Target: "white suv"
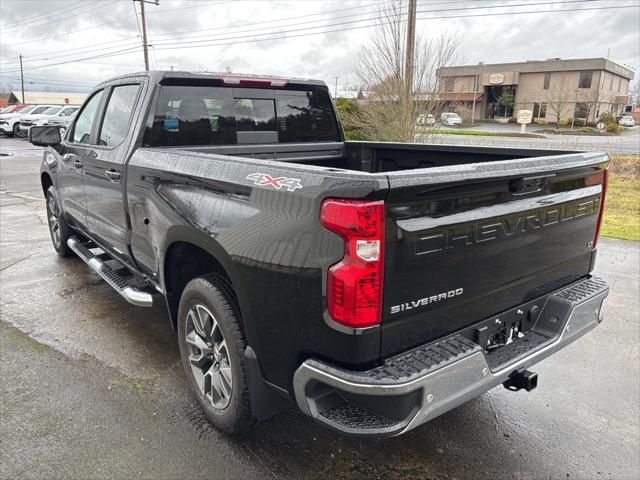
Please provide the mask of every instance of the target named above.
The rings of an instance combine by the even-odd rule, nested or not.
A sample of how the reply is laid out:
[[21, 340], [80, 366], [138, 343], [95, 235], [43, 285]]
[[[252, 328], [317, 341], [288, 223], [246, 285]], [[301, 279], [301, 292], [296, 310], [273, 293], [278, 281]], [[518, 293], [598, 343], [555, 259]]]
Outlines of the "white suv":
[[51, 107], [40, 114], [33, 112], [30, 114], [20, 118], [20, 129], [21, 133], [27, 134], [30, 127], [34, 125], [43, 125], [48, 124], [49, 121], [63, 117], [72, 117], [80, 107], [78, 106], [72, 105], [70, 106], [55, 106]]
[[11, 137], [20, 135], [19, 124], [19, 119], [23, 116], [31, 113], [40, 107], [37, 105], [31, 105], [21, 109], [17, 112], [6, 114], [0, 115], [0, 132], [5, 134], [6, 136]]

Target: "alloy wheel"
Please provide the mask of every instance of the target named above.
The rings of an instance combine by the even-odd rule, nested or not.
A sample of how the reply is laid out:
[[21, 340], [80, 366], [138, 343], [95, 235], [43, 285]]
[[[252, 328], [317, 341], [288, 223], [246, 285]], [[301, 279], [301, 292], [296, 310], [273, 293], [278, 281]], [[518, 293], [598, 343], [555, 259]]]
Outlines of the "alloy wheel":
[[233, 387], [232, 366], [227, 344], [217, 321], [209, 309], [201, 304], [195, 304], [190, 308], [185, 325], [185, 337], [189, 352], [189, 359], [191, 370], [199, 390], [214, 408], [222, 410], [228, 406], [231, 399]]
[[51, 195], [49, 195], [47, 206], [48, 206], [48, 219], [49, 227], [54, 245], [58, 248], [61, 246], [61, 238], [60, 225], [57, 207], [54, 197]]

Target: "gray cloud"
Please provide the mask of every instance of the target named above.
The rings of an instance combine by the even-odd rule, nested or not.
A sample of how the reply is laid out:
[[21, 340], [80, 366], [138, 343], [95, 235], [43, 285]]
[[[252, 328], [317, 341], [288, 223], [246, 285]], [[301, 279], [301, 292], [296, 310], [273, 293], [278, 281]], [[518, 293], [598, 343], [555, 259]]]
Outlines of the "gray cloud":
[[[374, 0], [284, 0], [280, 1], [160, 0], [160, 6], [147, 5], [152, 68], [221, 71], [228, 67], [237, 72], [259, 73], [321, 78], [333, 86], [334, 76], [340, 76], [341, 86], [354, 82], [353, 69], [361, 49], [373, 33], [373, 29], [361, 29], [309, 36], [295, 36], [311, 32], [309, 20], [322, 20], [327, 24], [355, 20], [354, 14], [375, 16]], [[64, 90], [82, 89], [107, 77], [143, 69], [141, 45], [131, 0], [99, 0], [107, 6], [100, 9], [98, 1], [56, 0], [2, 0], [0, 4], [2, 23], [0, 30], [0, 88], [18, 87], [17, 55], [25, 55], [25, 76], [31, 89], [63, 89], [57, 84], [66, 81], [75, 84]], [[463, 38], [460, 56], [468, 63], [486, 62], [493, 63], [555, 57], [567, 58], [602, 57], [611, 49], [611, 59], [638, 69], [640, 65], [640, 8], [629, 9], [450, 19], [418, 20], [418, 31], [424, 36], [438, 36], [444, 32], [459, 31]], [[201, 47], [182, 45], [180, 49], [165, 49], [188, 36], [198, 35], [199, 39], [246, 36], [243, 40], [257, 39], [265, 31], [281, 32], [285, 39]], [[40, 69], [35, 67], [91, 56], [131, 47], [131, 52]], [[418, 10], [465, 7], [473, 2], [448, 5], [421, 0]], [[602, 0], [598, 5], [622, 5], [632, 0]], [[505, 5], [504, 2], [482, 0], [486, 5]], [[21, 23], [37, 15], [41, 17], [29, 23]], [[297, 20], [285, 20], [295, 16], [305, 16]], [[295, 28], [303, 29], [298, 32], [287, 31]], [[271, 22], [259, 26], [255, 22]], [[476, 11], [455, 13], [483, 13]]]

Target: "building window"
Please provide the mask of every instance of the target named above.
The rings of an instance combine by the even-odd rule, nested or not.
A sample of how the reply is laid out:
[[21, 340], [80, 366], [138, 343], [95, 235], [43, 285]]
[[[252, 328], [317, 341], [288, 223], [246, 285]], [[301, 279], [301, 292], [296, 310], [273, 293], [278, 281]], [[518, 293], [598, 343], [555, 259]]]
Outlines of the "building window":
[[574, 116], [576, 118], [582, 118], [586, 119], [588, 114], [589, 108], [589, 107], [588, 103], [584, 102], [577, 102], [576, 104]]
[[551, 74], [550, 72], [546, 72], [544, 76], [544, 83], [543, 88], [546, 90], [548, 90], [550, 86], [550, 82]]
[[610, 75], [610, 83], [609, 90], [613, 91], [613, 85], [614, 75]]
[[579, 88], [591, 88], [592, 76], [593, 72], [589, 71], [590, 72], [580, 72], [579, 83]]
[[535, 118], [545, 118], [546, 116], [547, 104], [545, 103], [534, 103], [533, 112], [534, 119]]
[[445, 77], [445, 91], [448, 92], [452, 92], [454, 91], [455, 81], [455, 77]]
[[621, 91], [622, 77], [618, 77], [618, 86], [617, 90], [620, 94]]

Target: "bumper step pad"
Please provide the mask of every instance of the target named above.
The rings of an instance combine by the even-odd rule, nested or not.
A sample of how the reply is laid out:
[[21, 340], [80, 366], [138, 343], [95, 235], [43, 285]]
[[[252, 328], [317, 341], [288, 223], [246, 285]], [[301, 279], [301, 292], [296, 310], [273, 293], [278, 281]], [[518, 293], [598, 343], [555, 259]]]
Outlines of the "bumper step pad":
[[426, 374], [431, 370], [445, 366], [464, 356], [480, 350], [480, 346], [473, 342], [459, 335], [455, 335], [446, 339], [430, 345], [422, 346], [386, 360], [385, 364], [365, 372], [366, 376], [381, 383], [403, 381]]
[[95, 255], [90, 248], [99, 248], [90, 242], [82, 243], [80, 239], [74, 236], [68, 239], [67, 244], [78, 256], [81, 259], [108, 284], [126, 300], [130, 303], [137, 306], [148, 307], [153, 307], [153, 297], [151, 292], [135, 287], [131, 284], [131, 277], [126, 277], [106, 264], [104, 258], [111, 258], [103, 251]]

